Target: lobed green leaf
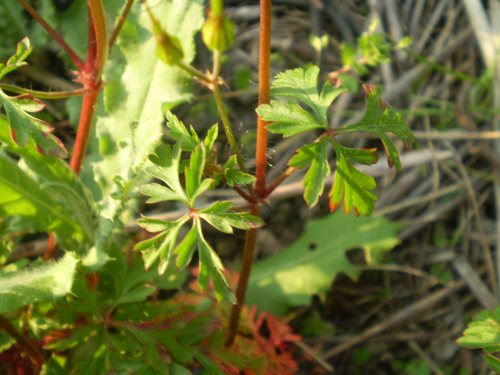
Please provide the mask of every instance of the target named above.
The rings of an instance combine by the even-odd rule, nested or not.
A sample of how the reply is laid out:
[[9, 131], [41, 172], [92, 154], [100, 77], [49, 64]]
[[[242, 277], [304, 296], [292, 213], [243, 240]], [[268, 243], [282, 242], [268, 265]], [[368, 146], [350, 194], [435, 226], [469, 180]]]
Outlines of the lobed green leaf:
[[380, 138], [384, 145], [390, 165], [394, 164], [398, 170], [401, 166], [398, 152], [391, 139], [385, 134], [391, 133], [408, 143], [414, 140], [413, 135], [409, 127], [402, 118], [400, 114], [393, 109], [384, 105], [378, 95], [374, 91], [369, 91], [367, 97], [365, 112], [361, 120], [351, 125], [346, 126], [337, 130], [338, 133], [361, 132], [368, 132], [373, 134]]
[[298, 168], [304, 168], [309, 165], [309, 168], [303, 180], [304, 188], [304, 198], [308, 205], [311, 207], [315, 206], [324, 189], [324, 180], [330, 173], [330, 169], [328, 161], [328, 147], [329, 143], [328, 139], [324, 138], [321, 140], [305, 146], [301, 147], [289, 162], [289, 165]]
[[330, 198], [330, 210], [335, 211], [340, 204], [343, 203], [345, 212], [348, 213], [353, 209], [356, 215], [361, 214], [367, 216], [371, 214], [375, 207], [376, 195], [371, 192], [377, 186], [374, 178], [361, 172], [353, 166], [349, 158], [349, 151], [334, 140], [333, 143], [337, 158], [333, 185], [329, 194]]
[[223, 300], [232, 303], [236, 303], [236, 299], [230, 288], [226, 278], [225, 277], [223, 272], [224, 268], [219, 257], [207, 242], [203, 236], [200, 220], [194, 222], [198, 229], [198, 240], [199, 262], [199, 268], [198, 283], [202, 289], [207, 289], [209, 285], [209, 279], [213, 281], [216, 298], [220, 301]]
[[272, 100], [269, 104], [260, 105], [256, 111], [264, 120], [271, 123], [266, 128], [273, 133], [283, 134], [283, 136], [287, 137], [302, 133], [311, 130], [319, 128], [326, 128], [325, 124], [317, 120], [316, 117], [311, 114], [295, 102], [284, 103]]
[[263, 224], [262, 220], [258, 217], [244, 212], [237, 212], [233, 211], [233, 204], [230, 202], [220, 201], [222, 202], [216, 202], [208, 207], [199, 210], [199, 217], [206, 221], [215, 228], [225, 233], [233, 233], [233, 227], [236, 228], [246, 230], [258, 227]]
[[63, 157], [67, 157], [67, 151], [63, 143], [55, 136], [50, 133], [54, 130], [48, 123], [29, 114], [31, 112], [37, 112], [44, 108], [44, 104], [40, 101], [28, 95], [24, 95], [13, 97], [7, 95], [0, 89], [0, 103], [4, 109], [8, 119], [12, 138], [15, 143], [21, 146], [26, 145], [29, 140], [33, 139], [37, 145], [37, 149], [40, 153]]
[[168, 110], [166, 114], [167, 121], [167, 125], [169, 129], [169, 136], [180, 146], [182, 150], [187, 151], [193, 151], [200, 142], [200, 141], [196, 133], [192, 127], [191, 127], [189, 132], [185, 125], [173, 114]]

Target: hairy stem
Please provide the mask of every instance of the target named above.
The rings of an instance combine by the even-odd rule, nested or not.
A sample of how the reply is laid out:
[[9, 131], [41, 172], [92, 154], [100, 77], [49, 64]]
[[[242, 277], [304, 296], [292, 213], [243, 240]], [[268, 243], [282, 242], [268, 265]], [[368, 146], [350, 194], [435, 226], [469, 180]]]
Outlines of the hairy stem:
[[[271, 3], [271, 0], [261, 0], [260, 5], [259, 75], [259, 105], [269, 103], [270, 83], [269, 84], [270, 70]], [[245, 240], [243, 259], [236, 295], [237, 301], [232, 309], [229, 324], [229, 331], [226, 346], [231, 346], [234, 342], [238, 329], [238, 325], [244, 301], [252, 266], [255, 249], [257, 229], [250, 229], [247, 233]], [[257, 198], [261, 200], [267, 198], [266, 179], [267, 132], [265, 121], [259, 116], [257, 124], [256, 174], [256, 188]], [[258, 202], [251, 205], [251, 213], [256, 216], [261, 216], [258, 207]]]
[[9, 92], [20, 94], [28, 94], [35, 98], [41, 99], [52, 100], [62, 99], [75, 96], [80, 96], [84, 95], [87, 91], [86, 89], [78, 89], [70, 91], [53, 91], [49, 92], [33, 90], [4, 83], [0, 83], [0, 89]]
[[[229, 322], [229, 333], [225, 343], [227, 347], [231, 346], [234, 342], [238, 329], [238, 325], [241, 313], [248, 284], [255, 249], [257, 230], [253, 228], [247, 231], [245, 240], [243, 260], [236, 293], [237, 304], [233, 305]], [[256, 216], [260, 215], [255, 205], [252, 205], [251, 214]]]
[[73, 62], [78, 69], [81, 70], [84, 68], [84, 62], [80, 59], [76, 53], [64, 40], [41, 16], [26, 0], [17, 0], [20, 5], [44, 28], [47, 32], [61, 47], [67, 54]]
[[214, 49], [213, 56], [214, 61], [213, 64], [212, 78], [213, 76], [212, 89], [213, 95], [223, 126], [225, 133], [232, 151], [236, 156], [237, 162], [239, 167], [243, 172], [247, 172], [247, 171], [244, 165], [244, 162], [235, 139], [226, 109], [224, 103], [221, 93], [220, 88], [219, 78], [221, 66], [221, 60], [220, 62], [221, 55], [220, 51]]
[[76, 138], [70, 165], [75, 174], [79, 174], [87, 145], [101, 83], [101, 77], [107, 57], [108, 49], [108, 42], [106, 24], [104, 10], [102, 0], [88, 0], [89, 10], [89, 36], [87, 56], [85, 67], [81, 77], [84, 87], [88, 90], [83, 97], [83, 101]]

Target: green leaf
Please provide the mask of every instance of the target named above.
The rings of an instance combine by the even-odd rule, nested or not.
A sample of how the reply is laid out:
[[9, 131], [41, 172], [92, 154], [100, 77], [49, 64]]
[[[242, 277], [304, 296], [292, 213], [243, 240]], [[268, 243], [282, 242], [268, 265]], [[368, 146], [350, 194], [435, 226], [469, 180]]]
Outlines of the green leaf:
[[201, 224], [199, 220], [195, 221], [198, 232], [199, 269], [198, 282], [202, 289], [207, 289], [209, 284], [209, 280], [212, 279], [217, 300], [221, 301], [222, 300], [232, 303], [236, 303], [236, 299], [229, 287], [229, 285], [223, 273], [224, 268], [220, 259], [216, 253], [206, 241], [201, 230]]
[[[100, 185], [93, 190], [102, 197], [101, 205], [106, 208], [105, 217], [116, 223], [115, 217], [121, 208], [120, 202], [115, 202], [113, 193], [121, 190], [113, 181], [118, 174], [126, 183], [138, 184], [139, 180], [133, 180], [143, 169], [148, 156], [154, 151], [162, 136], [162, 123], [164, 119], [162, 105], [170, 103], [179, 104], [190, 99], [190, 76], [177, 67], [168, 67], [156, 57], [156, 41], [151, 29], [151, 22], [141, 2], [134, 2], [131, 11], [124, 24], [113, 51], [112, 63], [106, 65], [104, 79], [103, 100], [97, 108], [95, 136], [89, 145], [89, 151], [82, 175], [90, 186], [95, 185], [94, 180]], [[181, 41], [184, 54], [183, 62], [189, 64], [195, 55], [194, 36], [203, 23], [203, 0], [151, 0], [148, 4], [169, 34], [174, 35]], [[107, 140], [109, 153], [106, 158], [102, 158], [101, 148], [103, 140]]]
[[55, 157], [41, 155], [37, 150], [34, 141], [30, 140], [24, 147], [20, 147], [13, 142], [9, 134], [7, 120], [2, 116], [0, 116], [0, 142], [6, 146], [6, 150], [16, 154], [21, 157], [44, 192], [48, 194], [51, 198], [61, 206], [66, 207], [88, 235], [88, 239], [93, 242], [94, 233], [97, 225], [97, 213], [89, 192], [65, 161]]
[[356, 123], [336, 130], [338, 133], [361, 132], [368, 132], [373, 134], [380, 138], [384, 145], [388, 157], [389, 165], [394, 164], [398, 170], [401, 167], [398, 152], [392, 141], [386, 134], [391, 133], [408, 143], [412, 142], [414, 138], [408, 126], [397, 112], [393, 108], [385, 107], [378, 95], [374, 92], [370, 90], [367, 96], [366, 106], [364, 115], [362, 119]]
[[208, 207], [202, 209], [198, 211], [199, 217], [206, 221], [215, 228], [225, 233], [233, 233], [233, 227], [245, 230], [258, 227], [263, 224], [262, 220], [258, 217], [244, 212], [237, 212], [233, 211], [233, 203], [225, 201], [220, 201], [214, 203]]
[[285, 314], [288, 308], [309, 304], [312, 295], [326, 293], [337, 274], [344, 273], [354, 278], [358, 275], [355, 267], [349, 261], [345, 255], [348, 250], [369, 245], [374, 246], [384, 246], [391, 249], [398, 241], [396, 236], [397, 226], [382, 218], [355, 218], [338, 212], [320, 219], [310, 220], [307, 224], [304, 234], [293, 244], [276, 255], [255, 263], [253, 267], [246, 299], [246, 303], [250, 305], [255, 304], [262, 310], [277, 314]]
[[169, 222], [157, 219], [143, 218], [137, 223], [150, 232], [161, 232], [156, 236], [138, 243], [136, 245], [134, 250], [143, 252], [142, 253], [146, 269], [149, 269], [159, 258], [158, 273], [163, 274], [168, 267], [172, 253], [176, 245], [179, 233], [182, 226], [187, 222], [188, 218], [184, 217], [174, 222]]
[[[337, 158], [333, 185], [329, 194], [330, 198], [330, 210], [334, 212], [343, 201], [344, 208], [344, 212], [348, 214], [353, 208], [356, 216], [360, 214], [367, 216], [373, 212], [377, 196], [369, 191], [376, 188], [376, 183], [374, 178], [363, 173], [353, 166], [350, 159], [350, 155], [352, 155], [352, 150], [341, 145], [337, 141], [332, 141]], [[367, 157], [363, 156], [363, 160]]]
[[311, 207], [315, 206], [324, 189], [324, 180], [330, 173], [330, 167], [327, 159], [329, 140], [324, 138], [319, 141], [313, 143], [302, 147], [298, 150], [296, 155], [289, 161], [289, 165], [299, 168], [303, 168], [309, 165], [309, 168], [304, 178], [303, 182], [305, 189], [304, 194], [304, 198], [308, 205]]
[[20, 169], [18, 165], [6, 156], [0, 154], [0, 216], [9, 217], [14, 220], [13, 226], [15, 230], [28, 231], [55, 232], [57, 236], [65, 245], [75, 241], [79, 242], [86, 239], [92, 241], [93, 233], [86, 232], [87, 227], [76, 221], [79, 216], [70, 211], [71, 207], [66, 207], [57, 203], [43, 190], [39, 184]]
[[[180, 172], [179, 168], [181, 152], [180, 146], [176, 145], [173, 149], [168, 145], [162, 145], [156, 149], [156, 154], [150, 156], [150, 160], [154, 163], [145, 167], [145, 173], [163, 181], [173, 193], [177, 195], [182, 202], [188, 203], [188, 199], [181, 184], [179, 177]], [[167, 193], [167, 200], [170, 200], [171, 193]]]
[[141, 194], [149, 196], [148, 200], [145, 202], [150, 204], [165, 201], [181, 200], [182, 198], [172, 190], [162, 185], [155, 183], [143, 185], [140, 189]]
[[190, 230], [175, 250], [175, 252], [177, 255], [177, 267], [182, 268], [186, 267], [190, 262], [192, 258], [199, 235], [199, 231], [197, 227], [194, 221]]
[[67, 157], [67, 151], [64, 145], [58, 138], [50, 133], [54, 130], [48, 123], [29, 114], [31, 112], [37, 112], [44, 109], [44, 105], [40, 100], [33, 98], [29, 95], [22, 95], [14, 97], [8, 96], [0, 89], [0, 104], [2, 104], [8, 119], [10, 127], [11, 137], [16, 144], [23, 146], [30, 140], [34, 140], [40, 153], [63, 157]]
[[312, 110], [315, 115], [317, 122], [321, 123], [323, 127], [327, 128], [327, 113], [329, 108], [332, 103], [345, 89], [332, 87], [328, 82], [323, 87], [320, 94], [317, 87], [318, 83], [319, 67], [314, 65], [310, 65], [303, 68], [298, 68], [286, 71], [277, 75], [272, 85], [272, 93], [277, 97], [290, 98], [304, 103]]
[[25, 37], [17, 44], [16, 53], [9, 58], [6, 63], [0, 63], [0, 79], [1, 79], [8, 74], [17, 69], [27, 64], [25, 61], [27, 57], [31, 54], [32, 50], [31, 44], [29, 38]]
[[294, 102], [282, 103], [277, 101], [271, 100], [270, 104], [264, 104], [259, 106], [256, 111], [264, 120], [271, 123], [266, 128], [271, 132], [281, 134], [286, 137], [298, 134], [318, 128], [326, 128], [325, 124], [319, 121], [311, 114]]
[[73, 255], [67, 253], [60, 261], [37, 267], [0, 275], [0, 313], [3, 313], [15, 310], [27, 304], [38, 302], [52, 301], [69, 293], [72, 287], [74, 275], [78, 261]]
[[208, 131], [204, 141], [205, 147], [206, 145], [207, 155], [208, 155], [212, 149], [216, 140], [218, 136], [218, 125], [214, 124]]
[[225, 179], [228, 186], [233, 187], [236, 185], [249, 185], [255, 182], [255, 176], [249, 174], [241, 171], [238, 166], [237, 163], [236, 155], [231, 155], [230, 157], [224, 165], [224, 169], [223, 174]]
[[367, 65], [376, 66], [388, 61], [390, 56], [391, 46], [388, 42], [385, 41], [385, 36], [381, 33], [363, 33], [358, 39], [358, 43], [359, 49]]
[[185, 169], [185, 183], [187, 196], [190, 201], [190, 204], [193, 205], [195, 199], [204, 173], [206, 157], [206, 150], [204, 144], [199, 144], [192, 152], [190, 158], [189, 165]]
[[500, 358], [497, 357], [492, 354], [488, 353], [485, 353], [483, 356], [484, 359], [487, 364], [490, 368], [492, 370], [496, 373], [500, 373]]
[[190, 131], [188, 131], [184, 124], [173, 114], [168, 110], [166, 114], [167, 121], [167, 125], [169, 129], [169, 136], [180, 146], [182, 150], [187, 151], [193, 151], [200, 142], [199, 138], [193, 128], [191, 127]]
[[464, 332], [463, 336], [458, 339], [457, 343], [462, 346], [472, 349], [483, 349], [489, 352], [496, 352], [500, 351], [500, 307], [498, 307], [493, 310], [485, 310], [474, 316], [473, 321], [469, 323], [468, 327]]

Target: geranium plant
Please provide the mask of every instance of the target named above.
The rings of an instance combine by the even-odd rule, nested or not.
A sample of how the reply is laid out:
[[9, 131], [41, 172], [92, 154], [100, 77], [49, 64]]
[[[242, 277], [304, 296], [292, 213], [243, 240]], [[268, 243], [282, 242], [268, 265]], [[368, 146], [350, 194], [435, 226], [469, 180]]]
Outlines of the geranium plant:
[[[318, 66], [310, 65], [279, 73], [270, 86], [270, 44], [271, 0], [261, 0], [258, 108], [255, 169], [246, 167], [221, 91], [225, 83], [221, 73], [222, 56], [234, 41], [235, 26], [224, 12], [222, 0], [212, 0], [204, 18], [204, 3], [199, 0], [141, 1], [76, 1], [68, 11], [87, 8], [88, 18], [85, 59], [25, 0], [16, 2], [40, 24], [69, 57], [79, 89], [64, 92], [31, 90], [7, 83], [10, 74], [25, 65], [33, 47], [27, 37], [20, 41], [14, 54], [0, 66], [0, 145], [0, 225], [6, 250], [21, 241], [26, 233], [49, 233], [44, 259], [14, 262], [4, 261], [0, 278], [0, 352], [0, 360], [8, 373], [135, 373], [241, 373], [287, 374], [296, 370], [296, 364], [284, 344], [299, 339], [277, 317], [243, 306], [259, 227], [265, 225], [259, 212], [275, 189], [291, 175], [305, 169], [304, 198], [309, 207], [316, 206], [323, 192], [326, 178], [334, 179], [328, 198], [331, 212], [342, 206], [346, 214], [371, 215], [376, 199], [374, 178], [360, 171], [358, 164], [374, 164], [379, 157], [377, 148], [357, 148], [342, 144], [339, 135], [363, 131], [380, 139], [391, 166], [400, 167], [398, 152], [391, 135], [410, 143], [414, 137], [399, 114], [380, 99], [375, 89], [365, 85], [366, 109], [360, 120], [332, 129], [329, 118], [331, 104], [352, 87], [353, 80], [339, 75], [323, 82]], [[205, 132], [184, 124], [172, 111], [176, 105], [191, 100], [190, 84], [201, 85], [212, 93], [221, 121]], [[390, 45], [379, 35], [367, 33], [357, 46], [344, 47], [342, 74], [382, 63], [390, 52]], [[75, 140], [64, 144], [46, 121], [35, 115], [44, 109], [44, 101], [72, 97], [71, 107], [79, 106]], [[282, 175], [270, 182], [267, 177], [268, 132], [287, 138], [308, 132], [314, 140], [298, 148]], [[206, 231], [207, 225], [221, 232], [246, 231], [241, 270], [231, 281]], [[145, 198], [148, 205], [172, 203], [184, 208], [181, 214], [168, 220], [151, 215], [147, 209], [137, 223], [150, 234], [134, 239], [123, 226], [138, 215], [140, 201]], [[207, 192], [222, 186], [230, 187], [246, 201], [246, 208], [236, 207], [229, 201], [208, 202], [203, 199]], [[191, 64], [195, 55], [194, 35], [199, 32], [213, 59], [212, 71], [204, 72]], [[186, 269], [195, 257], [199, 263], [194, 273], [198, 283], [185, 292], [165, 299], [161, 291], [178, 289], [187, 281]], [[221, 142], [228, 142], [232, 155], [222, 160], [216, 149]], [[262, 336], [263, 325], [271, 334]]]

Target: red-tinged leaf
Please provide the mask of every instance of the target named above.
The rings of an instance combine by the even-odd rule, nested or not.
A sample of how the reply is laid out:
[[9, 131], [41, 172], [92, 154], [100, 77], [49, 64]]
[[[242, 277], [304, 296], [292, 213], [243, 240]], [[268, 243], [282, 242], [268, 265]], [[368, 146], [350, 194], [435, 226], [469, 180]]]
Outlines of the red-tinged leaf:
[[56, 136], [52, 135], [53, 127], [46, 122], [29, 114], [43, 110], [44, 106], [43, 102], [28, 95], [23, 95], [11, 97], [7, 95], [0, 90], [0, 105], [2, 105], [8, 118], [12, 139], [18, 146], [25, 146], [30, 139], [34, 140], [38, 150], [42, 150], [44, 155], [52, 155], [58, 157], [67, 157], [67, 151], [64, 145]]
[[[257, 316], [256, 307], [252, 306], [248, 312], [249, 319], [248, 323], [254, 339], [258, 343], [261, 353], [265, 356], [267, 364], [265, 372], [266, 375], [284, 375], [296, 373], [298, 367], [292, 355], [287, 350], [287, 344], [293, 342], [300, 341], [300, 336], [294, 334], [289, 326], [278, 318], [266, 312], [262, 312]], [[260, 333], [267, 328], [269, 335], [264, 336]]]

